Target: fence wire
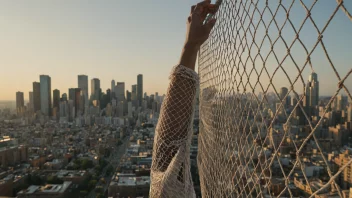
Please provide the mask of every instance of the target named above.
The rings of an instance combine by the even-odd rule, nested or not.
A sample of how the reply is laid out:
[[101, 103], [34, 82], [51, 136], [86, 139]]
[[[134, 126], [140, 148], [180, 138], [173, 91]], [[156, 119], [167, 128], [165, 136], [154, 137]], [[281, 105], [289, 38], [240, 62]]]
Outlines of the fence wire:
[[200, 93], [200, 130], [198, 148], [198, 164], [202, 194], [203, 197], [348, 197], [352, 186], [352, 97], [350, 92], [352, 85], [351, 68], [352, 25], [351, 21], [352, 1], [334, 0], [224, 0], [217, 14], [217, 22], [207, 42], [201, 48], [199, 59]]

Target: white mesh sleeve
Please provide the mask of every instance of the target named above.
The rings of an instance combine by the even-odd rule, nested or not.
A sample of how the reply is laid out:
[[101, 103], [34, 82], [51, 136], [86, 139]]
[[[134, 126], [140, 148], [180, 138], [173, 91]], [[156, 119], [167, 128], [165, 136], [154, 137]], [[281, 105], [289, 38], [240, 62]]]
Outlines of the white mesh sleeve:
[[193, 118], [196, 90], [199, 80], [196, 72], [188, 68], [181, 65], [173, 67], [170, 78], [170, 82], [167, 93], [162, 105], [160, 117], [156, 129], [156, 133], [154, 138], [153, 159], [151, 173], [151, 184], [150, 197], [154, 198], [159, 197], [165, 198], [172, 197], [195, 197], [192, 180], [190, 172], [190, 148], [192, 133]]

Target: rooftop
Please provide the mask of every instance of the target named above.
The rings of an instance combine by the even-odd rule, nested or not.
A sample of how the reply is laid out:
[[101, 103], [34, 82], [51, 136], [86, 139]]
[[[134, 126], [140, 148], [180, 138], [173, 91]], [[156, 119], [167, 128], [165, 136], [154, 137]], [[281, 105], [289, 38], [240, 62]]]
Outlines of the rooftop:
[[66, 191], [71, 184], [72, 182], [65, 181], [63, 184], [50, 184], [43, 186], [32, 185], [30, 186], [25, 190], [20, 191], [19, 194], [26, 194], [43, 193], [62, 193]]
[[127, 186], [148, 185], [149, 183], [150, 185], [150, 176], [144, 176], [136, 177], [135, 174], [116, 174], [114, 178], [112, 180], [110, 184], [110, 185]]

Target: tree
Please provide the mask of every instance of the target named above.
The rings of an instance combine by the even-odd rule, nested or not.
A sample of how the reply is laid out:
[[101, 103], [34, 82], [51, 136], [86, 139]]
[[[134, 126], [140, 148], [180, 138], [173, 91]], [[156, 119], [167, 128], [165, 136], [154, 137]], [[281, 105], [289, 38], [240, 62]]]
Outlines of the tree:
[[109, 165], [106, 171], [106, 175], [110, 175], [113, 171], [114, 170], [112, 166], [113, 165]]
[[95, 165], [95, 170], [98, 175], [99, 175], [102, 169], [103, 168], [99, 165], [97, 165], [96, 167]]
[[85, 196], [84, 197], [88, 194], [88, 191], [83, 190], [81, 191], [80, 192], [81, 196]]
[[98, 186], [95, 188], [95, 192], [100, 193], [104, 192], [103, 191], [103, 187], [102, 186]]
[[97, 180], [90, 180], [88, 184], [88, 187], [91, 188], [95, 187], [97, 183]]
[[100, 193], [96, 195], [96, 198], [104, 198], [104, 195], [101, 193]]
[[81, 169], [84, 169], [85, 170], [93, 167], [93, 162], [92, 161], [87, 159], [83, 159], [81, 162]]
[[99, 164], [101, 167], [105, 167], [107, 165], [107, 161], [103, 159], [101, 159], [99, 160]]

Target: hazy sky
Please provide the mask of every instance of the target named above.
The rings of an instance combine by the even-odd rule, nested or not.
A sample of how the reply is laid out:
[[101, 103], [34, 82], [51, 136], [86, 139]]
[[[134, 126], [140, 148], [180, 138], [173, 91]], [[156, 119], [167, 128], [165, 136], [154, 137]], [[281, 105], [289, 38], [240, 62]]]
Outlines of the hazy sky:
[[14, 100], [16, 91], [25, 91], [25, 98], [28, 98], [28, 93], [32, 88], [32, 81], [39, 81], [39, 74], [46, 74], [51, 76], [52, 84], [52, 89], [58, 89], [62, 92], [67, 92], [68, 88], [77, 86], [77, 74], [87, 74], [89, 79], [100, 78], [103, 91], [110, 87], [111, 80], [126, 82], [126, 88], [131, 91], [131, 85], [136, 83], [138, 74], [144, 74], [144, 90], [149, 94], [153, 92], [165, 93], [170, 69], [177, 63], [183, 45], [186, 25], [186, 18], [190, 11], [190, 6], [198, 1], [166, 1], [116, 0], [83, 0], [67, 1], [55, 0], [51, 1], [43, 0], [20, 1], [2, 0], [0, 4], [0, 88], [1, 92], [0, 100]]
[[[126, 82], [126, 89], [131, 91], [131, 85], [136, 84], [137, 74], [144, 74], [144, 90], [149, 94], [156, 92], [163, 94], [166, 90], [170, 70], [178, 61], [185, 34], [185, 22], [190, 10], [190, 6], [198, 2], [197, 0], [153, 0], [149, 1], [135, 0], [106, 0], [102, 1], [94, 0], [48, 0], [0, 0], [0, 91], [0, 100], [14, 100], [16, 91], [25, 91], [25, 99], [28, 99], [28, 92], [32, 90], [32, 81], [39, 81], [39, 74], [50, 75], [52, 80], [52, 89], [59, 89], [62, 93], [67, 92], [68, 88], [77, 87], [77, 75], [82, 74], [88, 75], [89, 79], [100, 78], [103, 92], [110, 87], [111, 80]], [[340, 10], [324, 34], [324, 38], [336, 65], [338, 72], [345, 73], [351, 68], [352, 24]], [[322, 89], [321, 94], [332, 94], [337, 87], [334, 75], [324, 55], [317, 53], [313, 67], [318, 74]], [[313, 15], [321, 29], [337, 5], [335, 0], [320, 0]], [[301, 37], [308, 46], [312, 47], [317, 36], [315, 29], [303, 28]], [[290, 15], [293, 21], [302, 21], [306, 14], [298, 2], [296, 15]], [[311, 69], [304, 70], [305, 80], [307, 80]], [[293, 39], [294, 35], [287, 32], [285, 39]], [[286, 82], [281, 82], [280, 77], [276, 84], [288, 86]], [[351, 2], [344, 2], [350, 11], [352, 7]], [[296, 52], [302, 52], [302, 48], [297, 48]]]

